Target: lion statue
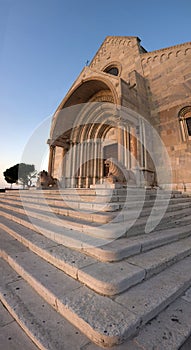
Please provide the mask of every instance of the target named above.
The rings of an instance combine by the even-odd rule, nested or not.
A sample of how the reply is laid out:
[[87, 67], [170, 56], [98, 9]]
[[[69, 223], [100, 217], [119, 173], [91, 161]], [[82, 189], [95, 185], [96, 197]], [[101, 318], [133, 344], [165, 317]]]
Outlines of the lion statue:
[[118, 183], [126, 185], [136, 185], [136, 179], [134, 174], [133, 171], [129, 170], [126, 169], [120, 162], [113, 158], [108, 158], [105, 162], [106, 167], [110, 168], [107, 176], [106, 179], [107, 182], [112, 183]]
[[36, 187], [38, 188], [47, 189], [45, 188], [50, 188], [55, 187], [53, 188], [58, 188], [58, 181], [57, 179], [52, 177], [47, 171], [44, 170], [38, 173], [38, 177]]

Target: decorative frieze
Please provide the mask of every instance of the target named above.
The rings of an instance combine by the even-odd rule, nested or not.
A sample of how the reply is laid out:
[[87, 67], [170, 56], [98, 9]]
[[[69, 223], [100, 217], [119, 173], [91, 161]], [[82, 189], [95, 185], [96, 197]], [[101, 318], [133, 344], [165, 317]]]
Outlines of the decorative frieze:
[[182, 44], [168, 48], [163, 49], [150, 52], [142, 54], [142, 58], [141, 61], [143, 65], [147, 64], [151, 64], [154, 62], [163, 62], [169, 59], [177, 57], [180, 57], [180, 55], [190, 55], [191, 53], [191, 41], [190, 43]]

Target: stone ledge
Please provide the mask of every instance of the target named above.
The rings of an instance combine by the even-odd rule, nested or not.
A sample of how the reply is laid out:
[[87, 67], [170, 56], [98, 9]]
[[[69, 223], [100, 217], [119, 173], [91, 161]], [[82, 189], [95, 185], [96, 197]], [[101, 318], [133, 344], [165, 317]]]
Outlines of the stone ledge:
[[[179, 296], [191, 285], [191, 273], [190, 268], [191, 258], [187, 258], [148, 280], [132, 288], [113, 300], [100, 296], [84, 287], [80, 287], [77, 282], [71, 280], [68, 276], [64, 276], [62, 272], [41, 261], [40, 266], [38, 257], [34, 259], [30, 252], [25, 252], [21, 246], [14, 254], [15, 248], [9, 248], [9, 253], [2, 256], [12, 267], [18, 273], [49, 303], [60, 313], [89, 337], [93, 341], [102, 346], [109, 346], [118, 344], [136, 333], [139, 326], [144, 324], [154, 317]], [[180, 273], [184, 270], [184, 274]]]
[[[184, 297], [181, 296], [155, 318], [147, 323], [140, 331], [138, 335], [132, 340], [142, 349], [146, 349], [157, 348], [157, 350], [171, 349], [175, 350], [179, 350], [182, 345], [185, 341], [191, 334], [191, 321], [190, 323], [191, 315], [191, 304], [184, 300]], [[127, 342], [127, 349], [129, 349]]]
[[[92, 238], [79, 233], [79, 232], [65, 230], [58, 231], [54, 225], [50, 225], [42, 224], [39, 220], [35, 220], [31, 223], [27, 216], [19, 215], [15, 216], [5, 212], [0, 214], [4, 215], [1, 217], [2, 223], [4, 219], [6, 227], [12, 226], [13, 230], [15, 225], [22, 225], [23, 229], [30, 230], [38, 236], [39, 232], [41, 237], [45, 236], [44, 239], [51, 239], [54, 243], [52, 244], [62, 244], [67, 248], [74, 248], [102, 261], [118, 261], [133, 255], [137, 254], [141, 251], [147, 251], [178, 240], [179, 239], [184, 238], [190, 235], [190, 226], [183, 221], [184, 226], [167, 229], [146, 235], [142, 235], [131, 238], [122, 238], [118, 240], [111, 240], [113, 241]], [[19, 240], [19, 235], [17, 237]]]
[[[44, 350], [46, 349], [53, 350], [74, 349], [79, 350], [84, 346], [89, 343], [89, 339], [78, 331], [78, 329], [68, 322], [58, 313], [29, 286], [22, 278], [18, 278], [18, 274], [4, 261], [0, 259], [1, 280], [0, 289], [0, 298], [12, 316], [29, 337], [36, 345], [38, 349]], [[13, 348], [19, 350], [17, 349], [36, 350], [35, 344], [32, 348], [29, 347], [30, 342], [28, 339], [23, 347]], [[18, 338], [21, 333], [17, 333]], [[12, 350], [11, 343], [9, 349]], [[21, 339], [19, 339], [19, 343], [21, 344]], [[12, 330], [10, 335], [13, 336]]]
[[[61, 226], [69, 230], [77, 230], [81, 233], [83, 233], [96, 238], [115, 239], [123, 236], [126, 234], [128, 237], [139, 234], [143, 231], [148, 219], [147, 216], [141, 217], [137, 219], [139, 212], [135, 211], [124, 212], [124, 214], [119, 213], [119, 215], [110, 222], [106, 222], [102, 224], [93, 222], [89, 222], [80, 218], [80, 211], [78, 217], [79, 218], [72, 218], [68, 216], [54, 215], [49, 209], [49, 212], [40, 213], [36, 210], [27, 210], [27, 215], [33, 220], [38, 219], [42, 221], [48, 222], [57, 226]], [[173, 220], [181, 218], [190, 214], [190, 208], [186, 208], [182, 210], [178, 210], [167, 212], [162, 218], [160, 224], [167, 222], [168, 223], [173, 217]], [[26, 207], [24, 210], [21, 206], [7, 205], [3, 203], [0, 203], [1, 211], [8, 210], [14, 213], [21, 214], [26, 214]], [[157, 209], [152, 217], [152, 223], [156, 222], [156, 224], [159, 223], [160, 211]], [[103, 216], [103, 213], [99, 215]]]
[[[134, 266], [125, 262], [118, 262], [114, 264], [98, 262], [94, 259], [83, 255], [78, 252], [72, 251], [62, 246], [55, 247], [54, 242], [51, 244], [50, 240], [40, 239], [37, 234], [34, 234], [34, 241], [28, 234], [28, 240], [25, 234], [24, 236], [18, 234], [14, 231], [0, 224], [1, 230], [0, 236], [2, 241], [1, 248], [1, 254], [9, 259], [13, 254], [13, 252], [20, 252], [24, 259], [24, 252], [27, 252], [27, 247], [32, 251], [27, 253], [32, 256], [35, 255], [31, 252], [34, 252], [44, 259], [63, 271], [75, 279], [86, 285], [97, 292], [104, 295], [113, 295], [118, 294], [143, 280], [145, 276], [145, 270], [139, 267]], [[14, 237], [11, 242], [9, 235], [7, 240], [7, 236], [6, 231]], [[15, 241], [14, 238], [19, 239], [20, 242]], [[36, 257], [37, 261], [41, 258]]]
[[[176, 262], [191, 254], [191, 237], [167, 245], [160, 248], [143, 253], [137, 255], [119, 263], [101, 263], [94, 259], [84, 255], [79, 252], [70, 250], [70, 249], [63, 246], [57, 245], [52, 241], [24, 227], [20, 227], [15, 223], [11, 225], [10, 222], [6, 225], [6, 220], [2, 220], [5, 224], [1, 223], [0, 228], [3, 230], [1, 236], [3, 241], [5, 241], [7, 236], [3, 232], [6, 232], [44, 259], [74, 278], [77, 279], [88, 286], [92, 289], [101, 294], [108, 295], [114, 295], [122, 292], [146, 278], [150, 278], [154, 274], [158, 273], [167, 267]], [[14, 228], [8, 227], [8, 224]]]
[[[133, 332], [133, 334], [139, 325], [139, 319], [131, 312], [124, 311], [124, 308], [108, 298], [97, 295], [93, 292], [85, 287], [80, 287], [79, 283], [71, 280], [68, 276], [64, 276], [63, 272], [56, 271], [56, 269], [49, 266], [45, 268], [45, 264], [39, 265], [36, 258], [32, 261], [28, 252], [23, 260], [22, 254], [19, 254], [18, 258], [11, 258], [10, 256], [4, 257], [14, 270], [22, 276], [38, 293], [47, 302], [69, 321], [93, 341], [100, 345], [111, 346], [122, 342], [126, 338]], [[1, 297], [3, 298], [3, 293], [1, 293]], [[10, 287], [13, 285], [10, 282]]]

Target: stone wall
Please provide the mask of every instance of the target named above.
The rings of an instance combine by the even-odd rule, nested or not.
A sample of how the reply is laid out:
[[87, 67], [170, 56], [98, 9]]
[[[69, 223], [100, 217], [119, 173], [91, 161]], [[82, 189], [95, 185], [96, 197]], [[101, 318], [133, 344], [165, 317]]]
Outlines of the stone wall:
[[191, 50], [191, 44], [189, 43], [151, 53], [143, 54], [142, 64], [144, 75], [148, 82], [149, 90], [149, 96], [152, 119], [157, 128], [170, 156], [172, 165], [173, 175], [173, 180], [176, 188], [187, 189], [191, 186], [191, 139], [182, 140], [180, 121], [178, 116], [180, 111], [183, 107], [191, 105], [191, 74], [190, 70]]

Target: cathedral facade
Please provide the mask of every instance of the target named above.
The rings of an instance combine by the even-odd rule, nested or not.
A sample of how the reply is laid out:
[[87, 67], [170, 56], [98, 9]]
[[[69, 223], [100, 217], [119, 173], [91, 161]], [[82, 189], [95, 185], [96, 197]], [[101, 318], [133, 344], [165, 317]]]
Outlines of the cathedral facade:
[[150, 52], [148, 52], [142, 47], [138, 37], [128, 37], [108, 36], [105, 40], [92, 60], [82, 71], [58, 107], [53, 117], [49, 141], [50, 150], [48, 174], [58, 179], [62, 187], [88, 188], [98, 183], [103, 183], [109, 176], [113, 175], [113, 181], [119, 181], [108, 166], [108, 160], [114, 164], [124, 176], [124, 184], [130, 184], [134, 182], [139, 186], [168, 186], [185, 191], [191, 191], [191, 42]]

